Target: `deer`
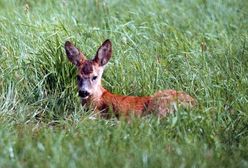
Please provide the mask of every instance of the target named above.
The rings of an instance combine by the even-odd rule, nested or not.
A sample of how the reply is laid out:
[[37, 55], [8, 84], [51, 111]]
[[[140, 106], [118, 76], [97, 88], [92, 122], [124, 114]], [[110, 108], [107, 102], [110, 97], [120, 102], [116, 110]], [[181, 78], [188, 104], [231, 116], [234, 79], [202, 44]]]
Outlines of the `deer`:
[[187, 108], [192, 108], [196, 102], [194, 98], [182, 91], [171, 90], [173, 89], [159, 91], [153, 95], [149, 96], [131, 96], [121, 95], [115, 94], [110, 92], [101, 85], [101, 80], [103, 72], [112, 55], [112, 45], [111, 41], [107, 38], [98, 49], [94, 58], [88, 60], [82, 52], [77, 48], [76, 48], [72, 42], [68, 41], [65, 42], [64, 46], [67, 57], [70, 62], [76, 66], [77, 70], [77, 76], [78, 94], [81, 99], [81, 104], [88, 109], [91, 108], [96, 117], [104, 118], [108, 118], [113, 116], [120, 117], [128, 118], [133, 115], [139, 117], [144, 116], [150, 114], [155, 114], [157, 117], [162, 118], [166, 117], [168, 114], [172, 113], [180, 106]]

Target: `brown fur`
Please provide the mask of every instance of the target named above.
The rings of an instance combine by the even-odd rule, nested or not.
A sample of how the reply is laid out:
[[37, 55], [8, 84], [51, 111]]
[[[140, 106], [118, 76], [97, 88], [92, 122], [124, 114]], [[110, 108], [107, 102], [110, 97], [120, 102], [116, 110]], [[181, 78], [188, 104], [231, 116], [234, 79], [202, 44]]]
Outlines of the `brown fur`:
[[84, 62], [82, 66], [81, 73], [87, 75], [91, 74], [93, 71], [93, 62], [92, 61], [88, 61], [88, 60]]

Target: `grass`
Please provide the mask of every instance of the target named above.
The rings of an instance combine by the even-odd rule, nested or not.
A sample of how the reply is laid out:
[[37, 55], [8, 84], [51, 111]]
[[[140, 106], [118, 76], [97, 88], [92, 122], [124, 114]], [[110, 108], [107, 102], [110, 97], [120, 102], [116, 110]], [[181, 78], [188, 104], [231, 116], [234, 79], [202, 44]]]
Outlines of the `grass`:
[[[112, 1], [74, 1], [43, 0], [38, 2], [30, 0], [23, 1], [1, 0], [0, 5], [0, 137], [0, 167], [248, 167], [248, 37], [248, 2], [244, 0], [220, 0], [158, 1], [139, 0], [122, 1], [118, 0]], [[153, 116], [142, 118], [133, 118], [131, 125], [124, 121], [108, 120], [88, 120], [90, 112], [84, 112], [80, 104], [76, 88], [76, 72], [74, 67], [67, 61], [63, 47], [64, 42], [69, 39], [74, 42], [90, 58], [94, 55], [99, 45], [107, 38], [111, 39], [113, 43], [113, 56], [104, 74], [103, 85], [114, 93], [130, 95], [149, 95], [158, 90], [171, 88], [188, 92], [197, 99], [198, 103], [197, 107], [189, 112], [182, 109], [162, 121]]]

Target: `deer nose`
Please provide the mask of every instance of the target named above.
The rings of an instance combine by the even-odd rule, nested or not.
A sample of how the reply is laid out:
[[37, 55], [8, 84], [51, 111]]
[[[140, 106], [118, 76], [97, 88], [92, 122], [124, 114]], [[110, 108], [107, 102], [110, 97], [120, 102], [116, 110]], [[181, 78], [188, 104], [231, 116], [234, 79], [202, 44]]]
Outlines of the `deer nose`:
[[80, 89], [78, 93], [79, 95], [79, 96], [83, 98], [88, 96], [89, 94], [89, 92], [85, 91], [81, 91]]

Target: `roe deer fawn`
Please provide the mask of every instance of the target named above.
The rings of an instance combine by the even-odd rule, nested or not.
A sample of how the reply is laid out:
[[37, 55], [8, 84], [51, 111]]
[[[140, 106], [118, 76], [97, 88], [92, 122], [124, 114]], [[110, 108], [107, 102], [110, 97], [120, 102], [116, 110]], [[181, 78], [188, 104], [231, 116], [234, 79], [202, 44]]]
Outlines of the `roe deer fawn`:
[[101, 83], [101, 79], [105, 66], [108, 62], [111, 57], [112, 53], [112, 45], [110, 40], [106, 40], [98, 49], [95, 56], [92, 60], [87, 60], [83, 53], [70, 42], [66, 40], [65, 46], [65, 50], [69, 61], [73, 63], [77, 68], [78, 72], [77, 77], [78, 89], [78, 93], [81, 98], [82, 104], [86, 106], [87, 108], [92, 107], [96, 115], [102, 117], [109, 117], [111, 109], [115, 116], [122, 116], [127, 117], [131, 114], [138, 116], [142, 116], [148, 114], [153, 113], [160, 117], [163, 117], [172, 112], [176, 109], [177, 105], [181, 105], [185, 107], [191, 107], [195, 105], [195, 101], [192, 97], [185, 93], [180, 91], [170, 90], [166, 90], [160, 91], [151, 96], [137, 97], [139, 96], [125, 96], [113, 94], [108, 91], [102, 87]]

